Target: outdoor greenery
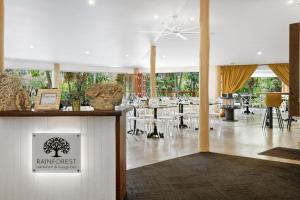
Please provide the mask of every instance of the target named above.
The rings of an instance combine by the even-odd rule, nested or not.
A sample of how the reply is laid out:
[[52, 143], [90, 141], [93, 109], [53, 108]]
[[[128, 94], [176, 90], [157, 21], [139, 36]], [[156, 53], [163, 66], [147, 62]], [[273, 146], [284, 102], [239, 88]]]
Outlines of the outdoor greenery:
[[12, 70], [10, 69], [5, 71], [11, 75], [21, 77], [22, 84], [23, 86], [30, 95], [31, 96], [36, 94], [37, 89], [44, 89], [51, 88], [52, 84], [51, 75], [51, 71], [31, 70], [18, 70], [20, 69]]
[[265, 92], [281, 92], [282, 86], [282, 82], [276, 77], [263, 77], [265, 78], [260, 77], [256, 77], [248, 80], [244, 87], [240, 89], [237, 93], [241, 93], [254, 94], [252, 95], [259, 94]]
[[[157, 74], [157, 90], [159, 96], [166, 96], [166, 91], [171, 91], [175, 92], [182, 91], [194, 91], [197, 95], [199, 88], [199, 74], [195, 72], [190, 73], [177, 73], [161, 74]], [[243, 87], [236, 93], [244, 93], [256, 95], [265, 92], [281, 92], [282, 86], [282, 82], [276, 77], [254, 77], [249, 79]], [[150, 92], [150, 79], [148, 74], [147, 85], [147, 94], [151, 93]], [[187, 92], [186, 96], [190, 96]]]
[[[132, 77], [130, 78], [124, 74], [104, 73], [85, 73], [61, 72], [62, 82], [60, 86], [62, 94], [62, 105], [71, 105], [73, 98], [81, 101], [81, 105], [88, 105], [88, 100], [85, 96], [85, 91], [94, 84], [115, 81], [122, 85], [127, 96], [132, 93]], [[158, 96], [171, 96], [175, 95], [181, 91], [180, 95], [187, 96], [198, 95], [199, 83], [199, 76], [197, 72], [172, 73], [157, 74], [157, 90]], [[5, 70], [9, 74], [21, 77], [24, 87], [31, 96], [36, 94], [37, 89], [51, 88], [52, 83], [51, 80], [51, 71], [31, 70]], [[281, 92], [282, 83], [277, 77], [259, 78], [255, 77], [248, 80], [246, 84], [236, 93], [246, 93], [256, 95], [265, 92]], [[150, 95], [150, 78], [149, 74], [145, 74], [146, 80], [147, 80], [146, 85], [147, 94]]]
[[90, 81], [89, 79], [91, 75], [87, 73], [81, 73], [65, 72], [64, 75], [64, 83], [67, 83], [68, 92], [67, 93], [61, 89], [61, 91], [63, 91], [66, 98], [62, 100], [67, 101], [69, 106], [72, 102], [73, 101], [78, 100], [76, 101], [81, 101], [81, 104], [84, 105], [88, 104], [86, 99], [85, 96], [85, 91], [89, 86]]
[[76, 100], [80, 100], [82, 106], [83, 105], [87, 105], [89, 104], [88, 100], [85, 95], [86, 90], [92, 86], [94, 84], [96, 84], [106, 82], [114, 81], [116, 77], [116, 75], [112, 73], [82, 73], [66, 72], [62, 72], [61, 77], [63, 77], [62, 83], [61, 83], [60, 87], [62, 95], [62, 104], [66, 106], [71, 104], [72, 99]]
[[[71, 105], [72, 98], [80, 99], [82, 105], [88, 105], [88, 100], [85, 96], [85, 91], [94, 84], [106, 82], [115, 81], [117, 74], [111, 73], [77, 73], [61, 72], [62, 82], [60, 86], [62, 95], [61, 99], [63, 105]], [[35, 95], [38, 89], [44, 89], [51, 88], [52, 84], [52, 80], [51, 79], [52, 75], [52, 71], [32, 70], [28, 70], [10, 69], [5, 71], [11, 75], [17, 76], [21, 78], [23, 86], [30, 95]], [[64, 75], [67, 74], [67, 76]], [[67, 80], [64, 79], [67, 78]]]
[[[199, 76], [197, 72], [185, 72], [183, 73], [164, 73], [157, 74], [157, 92], [159, 96], [167, 96], [173, 93], [175, 93], [181, 91], [192, 92], [196, 92], [197, 94], [199, 87]], [[148, 73], [147, 76], [147, 82], [146, 86], [147, 90], [147, 94], [150, 95], [150, 77]], [[190, 94], [188, 93], [184, 95], [190, 96]]]

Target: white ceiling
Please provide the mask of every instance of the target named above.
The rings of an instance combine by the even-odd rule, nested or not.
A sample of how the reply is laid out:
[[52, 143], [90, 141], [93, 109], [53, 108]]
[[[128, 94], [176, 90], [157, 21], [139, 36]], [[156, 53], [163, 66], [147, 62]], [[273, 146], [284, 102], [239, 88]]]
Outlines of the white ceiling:
[[[172, 19], [172, 15], [179, 12], [178, 23], [182, 28], [194, 26], [199, 26], [198, 20], [199, 12], [199, 0], [189, 0], [185, 6], [185, 0], [97, 0], [94, 6], [89, 5], [86, 0], [6, 0], [5, 55], [8, 60], [22, 60], [56, 62], [72, 65], [91, 67], [136, 67], [149, 68], [149, 49], [151, 41], [156, 35], [141, 33], [137, 31], [157, 31], [162, 30], [162, 23], [169, 23]], [[286, 0], [211, 0], [211, 65], [228, 64], [234, 63], [238, 64], [288, 62], [289, 23], [300, 22], [300, 7], [297, 0], [294, 4], [288, 4]], [[181, 69], [197, 70], [199, 49], [199, 35], [186, 35], [190, 40], [185, 41], [173, 36], [163, 38], [157, 42], [158, 54], [157, 65], [159, 70], [173, 69], [177, 71]], [[158, 15], [160, 19], [154, 20], [153, 15]], [[190, 17], [195, 17], [197, 21], [191, 22]], [[264, 52], [261, 56], [256, 55], [258, 51]], [[35, 46], [31, 50], [30, 45]], [[86, 55], [87, 50], [90, 54]]]

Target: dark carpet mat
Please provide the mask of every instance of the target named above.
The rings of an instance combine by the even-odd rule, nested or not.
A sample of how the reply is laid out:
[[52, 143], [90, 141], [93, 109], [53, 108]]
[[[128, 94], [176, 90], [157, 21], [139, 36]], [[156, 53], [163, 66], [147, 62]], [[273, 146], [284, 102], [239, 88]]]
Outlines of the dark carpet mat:
[[277, 147], [261, 153], [258, 154], [261, 155], [262, 155], [275, 157], [289, 159], [296, 160], [300, 160], [300, 150], [296, 149], [285, 148], [281, 147]]
[[130, 170], [127, 173], [127, 184], [128, 200], [223, 200], [300, 200], [300, 165], [295, 165], [233, 156], [211, 153], [200, 153], [166, 161]]

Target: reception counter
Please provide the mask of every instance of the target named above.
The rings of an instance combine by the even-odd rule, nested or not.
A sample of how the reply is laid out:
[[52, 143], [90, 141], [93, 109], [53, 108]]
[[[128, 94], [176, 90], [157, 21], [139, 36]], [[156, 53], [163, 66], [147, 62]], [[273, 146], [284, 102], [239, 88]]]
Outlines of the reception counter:
[[78, 112], [48, 111], [50, 112], [0, 112], [0, 150], [1, 154], [0, 167], [0, 199], [7, 200], [106, 200], [122, 200], [126, 198], [126, 113], [130, 108], [119, 111], [114, 111], [100, 112], [96, 111]]

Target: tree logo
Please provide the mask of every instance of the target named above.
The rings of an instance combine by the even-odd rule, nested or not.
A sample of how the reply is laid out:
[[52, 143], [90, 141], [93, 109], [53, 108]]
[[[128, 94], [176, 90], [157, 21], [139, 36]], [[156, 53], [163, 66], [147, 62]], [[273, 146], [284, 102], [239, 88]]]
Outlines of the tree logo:
[[64, 154], [68, 154], [68, 153], [70, 150], [70, 146], [68, 142], [64, 139], [59, 137], [55, 137], [51, 138], [44, 143], [44, 148], [43, 146], [44, 151], [46, 154], [50, 154], [51, 152], [55, 152], [55, 155], [51, 157], [62, 157], [60, 156], [59, 156], [59, 152], [62, 152]]

